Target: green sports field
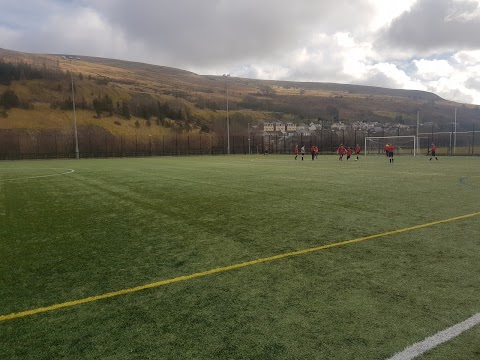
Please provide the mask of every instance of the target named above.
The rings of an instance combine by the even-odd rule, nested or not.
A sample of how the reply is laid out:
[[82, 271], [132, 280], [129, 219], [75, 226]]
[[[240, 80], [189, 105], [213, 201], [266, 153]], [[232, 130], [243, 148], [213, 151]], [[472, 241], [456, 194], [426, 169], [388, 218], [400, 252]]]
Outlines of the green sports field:
[[[335, 156], [320, 156], [318, 160], [293, 161], [293, 156], [229, 156], [0, 162], [0, 359], [386, 359], [409, 346], [480, 312], [480, 157], [439, 157], [439, 161], [428, 161], [428, 157], [398, 157], [393, 165], [384, 157], [363, 157], [358, 161], [338, 161]], [[480, 358], [479, 325], [424, 355], [424, 359], [473, 359]]]

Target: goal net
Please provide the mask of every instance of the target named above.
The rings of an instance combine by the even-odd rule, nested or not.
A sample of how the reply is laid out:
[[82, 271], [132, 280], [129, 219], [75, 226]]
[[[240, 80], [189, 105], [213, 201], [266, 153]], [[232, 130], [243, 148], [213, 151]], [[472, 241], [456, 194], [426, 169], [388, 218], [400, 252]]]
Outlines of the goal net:
[[365, 155], [385, 155], [385, 151], [384, 149], [387, 144], [393, 145], [395, 148], [395, 154], [402, 155], [408, 155], [415, 156], [416, 139], [414, 135], [410, 136], [397, 136], [375, 137], [365, 137]]

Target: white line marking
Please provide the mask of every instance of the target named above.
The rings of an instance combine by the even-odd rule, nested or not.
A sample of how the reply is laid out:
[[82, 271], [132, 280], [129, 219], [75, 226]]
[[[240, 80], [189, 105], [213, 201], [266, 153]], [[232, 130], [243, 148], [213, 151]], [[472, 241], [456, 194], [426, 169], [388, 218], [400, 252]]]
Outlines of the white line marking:
[[396, 354], [388, 360], [410, 360], [430, 350], [443, 343], [448, 341], [466, 331], [479, 324], [480, 324], [480, 313], [477, 314], [464, 321], [442, 331], [420, 342], [414, 344], [401, 352]]
[[0, 179], [0, 181], [13, 181], [29, 179], [43, 178], [48, 177], [59, 176], [73, 173], [76, 170], [72, 169], [64, 169], [68, 171], [61, 173], [59, 173], [51, 174], [35, 176], [25, 177], [18, 178], [4, 179]]

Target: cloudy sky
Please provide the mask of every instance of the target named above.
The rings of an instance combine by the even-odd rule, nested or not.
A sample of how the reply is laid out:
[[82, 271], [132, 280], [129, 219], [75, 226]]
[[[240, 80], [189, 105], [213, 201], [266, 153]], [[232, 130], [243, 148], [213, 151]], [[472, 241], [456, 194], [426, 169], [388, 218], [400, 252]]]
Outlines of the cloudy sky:
[[202, 74], [218, 74], [229, 73], [233, 76], [266, 79], [348, 83], [396, 88], [428, 90], [453, 101], [480, 104], [480, 0], [209, 0], [0, 0], [0, 48], [39, 53], [61, 53], [105, 57], [137, 61], [180, 68]]

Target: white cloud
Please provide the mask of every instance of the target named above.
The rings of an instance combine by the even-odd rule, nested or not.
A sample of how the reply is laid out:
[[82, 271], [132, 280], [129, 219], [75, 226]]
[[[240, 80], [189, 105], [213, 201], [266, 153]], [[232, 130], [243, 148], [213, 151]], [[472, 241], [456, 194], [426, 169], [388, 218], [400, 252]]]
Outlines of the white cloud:
[[406, 11], [410, 10], [412, 6], [417, 0], [399, 0], [395, 1], [375, 0], [369, 0], [369, 2], [375, 10], [369, 22], [369, 28], [371, 31], [375, 31], [385, 26], [389, 25], [391, 21]]
[[429, 60], [421, 59], [419, 60], [415, 60], [413, 61], [417, 69], [416, 74], [415, 72], [416, 77], [422, 80], [428, 81], [440, 77], [438, 76], [447, 77], [452, 75], [456, 72], [452, 65], [446, 60]]

